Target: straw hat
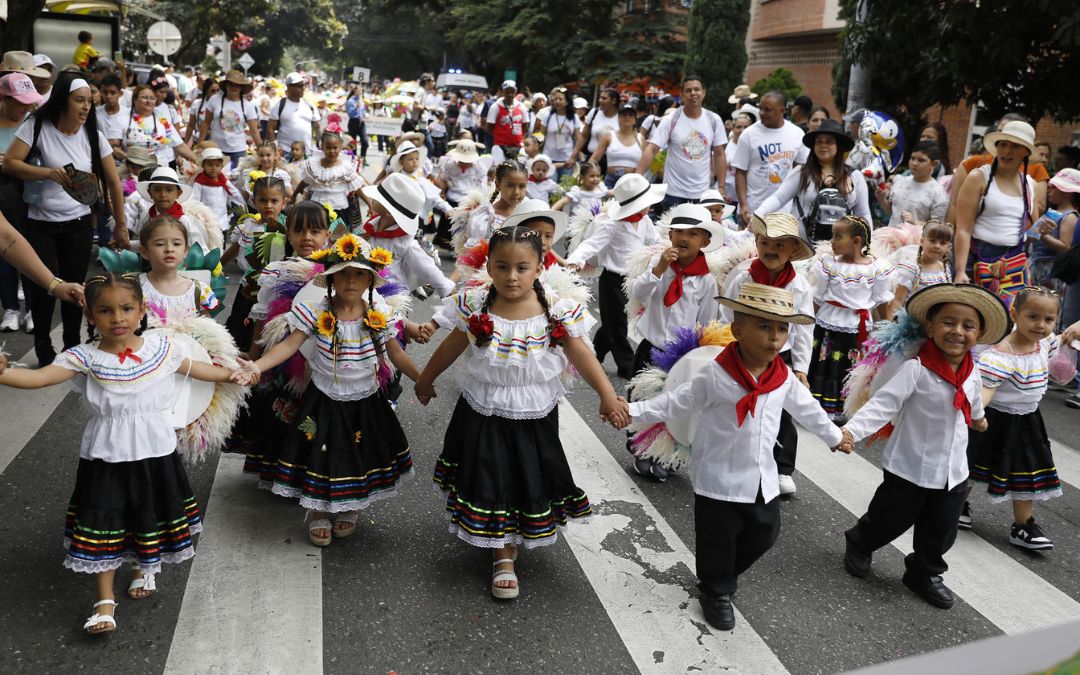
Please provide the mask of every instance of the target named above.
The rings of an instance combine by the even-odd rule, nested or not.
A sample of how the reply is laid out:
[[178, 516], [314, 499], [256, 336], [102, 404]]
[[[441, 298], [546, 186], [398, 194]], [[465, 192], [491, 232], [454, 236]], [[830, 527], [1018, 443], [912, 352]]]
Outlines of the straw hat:
[[762, 235], [768, 238], [793, 237], [797, 242], [797, 248], [789, 260], [794, 261], [804, 260], [812, 258], [814, 254], [813, 248], [800, 236], [798, 220], [791, 214], [784, 212], [767, 213], [764, 217], [753, 215], [748, 228], [755, 236]]
[[22, 51], [9, 51], [4, 53], [2, 62], [0, 62], [0, 72], [16, 72], [25, 74], [33, 77], [46, 78], [52, 75], [45, 69], [34, 65], [33, 53]]
[[796, 312], [794, 301], [794, 295], [791, 290], [753, 282], [747, 282], [742, 285], [735, 299], [723, 297], [717, 298], [720, 304], [736, 312], [773, 320], [802, 325], [814, 324], [814, 317]]
[[1035, 143], [1036, 134], [1034, 128], [1028, 123], [1019, 120], [1006, 123], [1001, 130], [988, 133], [983, 137], [984, 150], [992, 156], [997, 156], [997, 143], [1002, 140], [1009, 141], [1027, 148], [1032, 155], [1037, 154]]
[[710, 236], [710, 243], [700, 249], [702, 253], [707, 253], [718, 249], [724, 245], [725, 239], [725, 228], [712, 220], [711, 214], [706, 207], [700, 204], [685, 203], [677, 206], [672, 210], [672, 216], [668, 226], [670, 230], [691, 229], [702, 229], [708, 232]]
[[1068, 168], [1060, 169], [1050, 180], [1049, 184], [1064, 192], [1071, 193], [1076, 193], [1080, 192], [1080, 170]]
[[234, 84], [242, 87], [242, 92], [246, 93], [252, 89], [253, 87], [251, 80], [247, 79], [240, 70], [234, 69], [230, 69], [224, 79], [221, 83], [223, 87], [226, 84]]
[[719, 191], [715, 189], [707, 189], [702, 195], [697, 204], [707, 207], [718, 205], [722, 205], [724, 209], [721, 218], [723, 220], [731, 217], [735, 210], [735, 206], [727, 203]]
[[394, 219], [398, 227], [409, 235], [414, 235], [420, 224], [420, 213], [425, 203], [426, 198], [422, 188], [413, 180], [399, 172], [389, 174], [380, 184], [362, 187], [362, 193], [369, 198], [379, 202], [390, 214]]
[[468, 164], [473, 164], [479, 161], [480, 157], [478, 150], [484, 148], [484, 145], [475, 142], [469, 139], [461, 139], [452, 142], [452, 146], [446, 155], [453, 161]]
[[411, 141], [407, 140], [403, 140], [397, 147], [395, 154], [391, 156], [389, 163], [390, 167], [393, 172], [401, 171], [401, 160], [404, 156], [414, 152], [419, 152], [420, 162], [422, 165], [427, 156], [427, 151], [426, 147], [422, 145], [418, 146]]
[[502, 223], [501, 228], [505, 228], [519, 225], [523, 222], [534, 219], [544, 219], [550, 221], [555, 229], [553, 241], [557, 242], [566, 234], [568, 227], [568, 216], [564, 212], [551, 210], [550, 204], [540, 199], [525, 199], [517, 206], [509, 217]]
[[744, 98], [749, 98], [752, 100], [759, 98], [757, 94], [752, 92], [749, 86], [744, 83], [735, 87], [733, 94], [729, 97], [728, 102], [731, 104], [737, 104]]
[[133, 145], [128, 148], [126, 154], [125, 161], [134, 165], [143, 167], [154, 166], [158, 165], [156, 155], [147, 148], [143, 146]]
[[610, 213], [612, 218], [619, 220], [637, 213], [654, 204], [658, 203], [664, 199], [667, 188], [667, 184], [651, 184], [645, 177], [635, 173], [628, 173], [619, 178], [613, 190], [614, 195], [617, 205]]
[[180, 181], [176, 172], [171, 167], [158, 167], [152, 174], [149, 180], [137, 182], [136, 186], [138, 194], [143, 198], [152, 202], [153, 200], [149, 192], [149, 186], [156, 184], [171, 185], [180, 188], [180, 194], [176, 201], [183, 204], [190, 196], [192, 190], [191, 186], [185, 184]]
[[929, 322], [928, 315], [933, 307], [945, 303], [954, 303], [966, 305], [975, 309], [983, 319], [983, 326], [978, 338], [979, 344], [996, 344], [1009, 333], [1009, 320], [1005, 307], [994, 293], [982, 287], [970, 284], [954, 284], [944, 283], [927, 287], [918, 291], [909, 298], [906, 305], [907, 312], [923, 326]]
[[375, 288], [386, 282], [380, 274], [381, 270], [392, 262], [393, 258], [392, 254], [384, 248], [377, 252], [371, 244], [353, 234], [349, 233], [344, 235], [328, 248], [314, 254], [308, 259], [324, 266], [324, 270], [316, 275], [313, 280], [315, 286], [326, 288], [330, 276], [346, 268], [351, 267], [371, 272]]
[[533, 175], [533, 166], [537, 163], [547, 163], [547, 170], [544, 177], [546, 178], [550, 178], [557, 172], [553, 162], [549, 156], [541, 153], [526, 161], [526, 169], [529, 176]]

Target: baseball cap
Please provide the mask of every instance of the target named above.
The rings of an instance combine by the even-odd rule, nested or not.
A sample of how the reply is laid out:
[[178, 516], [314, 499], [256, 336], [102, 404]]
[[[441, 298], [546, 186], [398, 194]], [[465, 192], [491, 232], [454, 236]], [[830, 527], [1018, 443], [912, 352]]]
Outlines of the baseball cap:
[[287, 85], [306, 84], [306, 80], [303, 75], [297, 72], [292, 72], [287, 74], [285, 78], [285, 84]]
[[581, 97], [575, 97], [573, 100], [573, 105], [575, 109], [586, 109], [590, 107], [587, 100]]
[[95, 71], [105, 69], [113, 70], [116, 66], [114, 61], [107, 57], [103, 56], [98, 58], [94, 65], [92, 70]]
[[11, 73], [0, 78], [0, 96], [7, 96], [13, 98], [20, 103], [32, 105], [39, 103], [44, 99], [36, 90], [30, 77], [22, 73]]
[[51, 58], [46, 54], [42, 53], [38, 53], [33, 56], [33, 61], [35, 66], [40, 67], [47, 65], [52, 66], [55, 70], [55, 64]]
[[504, 80], [500, 88], [504, 90], [510, 88], [517, 90], [516, 81], [512, 80]]

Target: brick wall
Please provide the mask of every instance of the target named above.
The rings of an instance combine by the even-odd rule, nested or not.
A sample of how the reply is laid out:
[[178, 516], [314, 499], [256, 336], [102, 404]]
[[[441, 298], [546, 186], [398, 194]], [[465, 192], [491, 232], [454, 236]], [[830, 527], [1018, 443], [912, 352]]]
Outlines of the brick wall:
[[762, 40], [780, 36], [820, 31], [825, 28], [824, 16], [826, 0], [754, 0], [755, 4], [754, 23], [751, 27], [751, 39]]
[[[826, 106], [832, 116], [836, 116], [837, 110], [831, 94], [832, 76], [832, 65], [839, 57], [836, 32], [784, 39], [752, 41], [749, 48], [746, 82], [752, 84], [781, 66], [791, 70], [806, 94], [818, 105]], [[774, 3], [766, 2], [760, 9]]]

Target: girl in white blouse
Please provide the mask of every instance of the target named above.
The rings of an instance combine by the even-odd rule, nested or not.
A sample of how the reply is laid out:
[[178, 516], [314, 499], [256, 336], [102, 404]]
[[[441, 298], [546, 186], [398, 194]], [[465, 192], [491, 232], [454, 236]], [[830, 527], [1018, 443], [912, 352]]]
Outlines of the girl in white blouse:
[[592, 511], [586, 494], [575, 485], [559, 437], [557, 402], [565, 392], [562, 378], [569, 362], [601, 396], [600, 414], [628, 424], [613, 388], [584, 340], [594, 322], [584, 305], [550, 295], [539, 282], [543, 255], [540, 235], [530, 229], [516, 226], [494, 231], [489, 244], [488, 272], [493, 280], [489, 286], [466, 290], [446, 300], [456, 326], [432, 356], [416, 384], [416, 396], [425, 406], [435, 395], [434, 381], [463, 353], [466, 357], [460, 376], [461, 393], [446, 432], [443, 451], [436, 465], [434, 481], [446, 494], [452, 533], [469, 544], [493, 550], [492, 596], [503, 600], [517, 597], [519, 589], [513, 565], [519, 544], [529, 548], [556, 543], [558, 526], [565, 526], [569, 519], [587, 518]]
[[301, 166], [302, 177], [293, 194], [293, 200], [298, 201], [307, 194], [308, 199], [327, 204], [336, 211], [341, 213], [346, 223], [353, 223], [349, 196], [365, 185], [364, 179], [357, 170], [354, 162], [341, 156], [343, 141], [338, 133], [327, 131], [322, 134], [321, 142], [322, 156], [305, 159]]
[[152, 325], [165, 325], [186, 319], [200, 314], [207, 315], [220, 306], [220, 302], [209, 286], [180, 274], [178, 270], [189, 250], [186, 227], [175, 219], [164, 216], [150, 220], [140, 231], [140, 249], [142, 257], [149, 262], [151, 271], [140, 275], [140, 284]]
[[141, 337], [135, 335], [146, 310], [137, 276], [108, 274], [91, 278], [85, 285], [87, 323], [101, 336], [98, 345], [79, 345], [61, 353], [53, 364], [37, 370], [4, 368], [7, 362], [0, 356], [0, 384], [23, 389], [35, 389], [58, 384], [79, 376], [78, 389], [82, 392], [91, 415], [81, 442], [78, 471], [65, 526], [66, 568], [95, 575], [97, 597], [93, 613], [82, 628], [92, 635], [116, 630], [113, 581], [116, 572], [127, 560], [138, 563], [127, 595], [133, 600], [149, 597], [156, 589], [154, 577], [164, 563], [179, 563], [194, 556], [192, 536], [201, 530], [201, 514], [176, 449], [177, 440], [168, 411], [175, 405], [180, 381], [174, 374], [215, 383], [243, 379], [240, 373], [189, 359], [165, 332], [150, 332]]

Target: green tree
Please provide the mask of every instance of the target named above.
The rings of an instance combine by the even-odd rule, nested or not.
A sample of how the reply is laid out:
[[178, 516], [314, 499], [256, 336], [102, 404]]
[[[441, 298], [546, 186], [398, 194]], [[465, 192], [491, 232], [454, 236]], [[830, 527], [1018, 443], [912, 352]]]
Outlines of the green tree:
[[[6, 21], [0, 21], [0, 45], [3, 45], [2, 51], [20, 50], [28, 52], [34, 22], [43, 11], [45, 4], [45, 0], [18, 0], [7, 3], [8, 16]], [[72, 54], [76, 45], [73, 38]]]
[[727, 102], [728, 94], [740, 81], [747, 64], [745, 40], [749, 22], [750, 0], [695, 0], [689, 14], [687, 51], [684, 70], [684, 74], [696, 74], [705, 78], [706, 92], [705, 106], [712, 110], [725, 110], [731, 107]]
[[751, 90], [760, 96], [769, 91], [779, 90], [785, 94], [789, 102], [798, 96], [802, 94], [803, 89], [796, 79], [793, 72], [785, 68], [778, 68], [767, 76], [757, 81], [751, 86]]

